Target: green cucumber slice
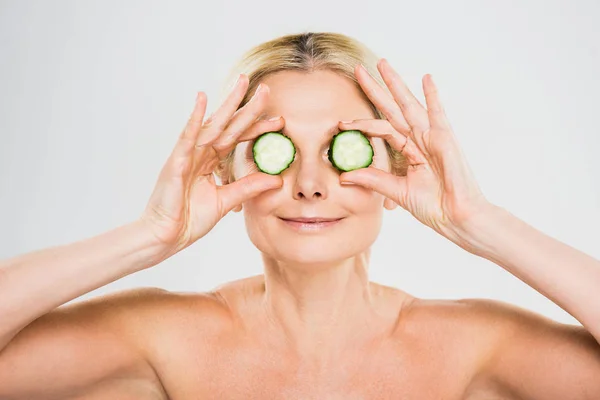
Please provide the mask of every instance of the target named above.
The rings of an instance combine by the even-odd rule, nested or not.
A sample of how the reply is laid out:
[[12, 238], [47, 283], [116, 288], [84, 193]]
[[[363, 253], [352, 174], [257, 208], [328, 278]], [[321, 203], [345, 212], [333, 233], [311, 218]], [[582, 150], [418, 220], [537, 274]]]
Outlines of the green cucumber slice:
[[360, 130], [348, 130], [340, 132], [333, 137], [328, 152], [328, 157], [334, 167], [341, 171], [346, 172], [361, 168], [367, 167], [372, 164], [374, 152], [369, 140]]
[[260, 171], [273, 175], [279, 174], [284, 170], [288, 168], [295, 158], [296, 149], [290, 138], [279, 132], [266, 132], [259, 136], [255, 141], [253, 147], [253, 155], [254, 161]]

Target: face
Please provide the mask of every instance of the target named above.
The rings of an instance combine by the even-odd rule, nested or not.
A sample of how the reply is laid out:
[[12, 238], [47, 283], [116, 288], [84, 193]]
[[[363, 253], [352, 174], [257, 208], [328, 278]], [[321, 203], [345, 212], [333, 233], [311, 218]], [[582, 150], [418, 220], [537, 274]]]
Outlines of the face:
[[[370, 247], [379, 233], [384, 205], [384, 196], [357, 185], [340, 185], [339, 172], [328, 160], [327, 153], [331, 139], [339, 130], [338, 125], [341, 120], [365, 119], [374, 118], [374, 114], [356, 86], [348, 79], [331, 71], [318, 71], [311, 73], [284, 71], [267, 76], [262, 82], [269, 86], [270, 94], [265, 110], [266, 118], [281, 115], [285, 121], [282, 133], [290, 137], [296, 148], [296, 156], [290, 167], [282, 172], [283, 186], [279, 189], [267, 191], [242, 204], [247, 231], [252, 242], [265, 256], [296, 265], [321, 265], [342, 260], [360, 254]], [[252, 141], [237, 144], [233, 165], [233, 173], [237, 179], [258, 170], [252, 159]], [[370, 138], [374, 151], [373, 167], [390, 171], [389, 160], [383, 139]], [[340, 219], [332, 223], [305, 225], [284, 221], [302, 217], [318, 217]]]

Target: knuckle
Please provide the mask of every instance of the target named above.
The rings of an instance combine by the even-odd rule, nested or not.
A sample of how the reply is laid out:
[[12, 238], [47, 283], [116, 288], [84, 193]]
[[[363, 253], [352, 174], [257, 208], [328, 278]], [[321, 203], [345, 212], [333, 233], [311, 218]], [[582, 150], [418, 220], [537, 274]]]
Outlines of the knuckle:
[[389, 142], [395, 141], [396, 137], [395, 133], [388, 131], [387, 132], [383, 132], [383, 138]]
[[222, 140], [220, 140], [212, 145], [213, 149], [214, 149], [219, 152], [223, 152], [224, 151], [230, 146], [229, 143]]
[[187, 122], [186, 127], [184, 130], [184, 131], [188, 131], [194, 129], [198, 129], [202, 124], [202, 122], [196, 119], [192, 118], [189, 118]]
[[186, 149], [188, 148], [195, 144], [195, 143], [194, 139], [186, 135], [182, 135], [179, 139], [180, 143], [184, 146], [182, 147]]

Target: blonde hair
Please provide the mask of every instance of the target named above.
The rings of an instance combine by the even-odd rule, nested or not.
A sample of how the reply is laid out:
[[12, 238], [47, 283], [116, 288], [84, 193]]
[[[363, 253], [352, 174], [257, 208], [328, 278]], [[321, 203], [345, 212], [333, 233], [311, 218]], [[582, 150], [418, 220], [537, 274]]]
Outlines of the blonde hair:
[[[244, 106], [250, 99], [260, 81], [270, 74], [287, 70], [300, 71], [308, 73], [318, 70], [329, 70], [337, 73], [349, 79], [356, 85], [364, 99], [368, 103], [377, 119], [385, 119], [384, 115], [380, 112], [364, 93], [354, 74], [355, 65], [363, 64], [369, 73], [386, 89], [385, 85], [379, 74], [376, 65], [379, 58], [362, 43], [344, 34], [328, 32], [305, 32], [303, 33], [285, 35], [258, 45], [246, 52], [241, 59], [234, 67], [230, 75], [230, 80], [236, 79], [241, 72], [249, 77], [249, 86], [247, 92], [238, 109]], [[390, 161], [391, 172], [401, 176], [406, 175], [407, 163], [405, 157], [385, 142]], [[232, 164], [235, 149], [217, 165], [217, 174], [223, 182], [230, 182], [234, 180]]]

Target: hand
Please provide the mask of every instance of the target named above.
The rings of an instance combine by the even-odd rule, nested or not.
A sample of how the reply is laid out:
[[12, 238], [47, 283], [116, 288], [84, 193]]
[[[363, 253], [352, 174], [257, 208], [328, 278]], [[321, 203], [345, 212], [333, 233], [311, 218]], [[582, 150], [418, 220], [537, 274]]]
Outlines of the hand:
[[260, 172], [256, 172], [230, 184], [220, 185], [215, 184], [214, 171], [220, 160], [230, 152], [238, 142], [250, 140], [267, 131], [277, 131], [284, 126], [283, 118], [273, 121], [258, 120], [263, 110], [269, 91], [266, 85], [260, 85], [251, 100], [241, 108], [237, 110], [248, 89], [248, 77], [241, 75], [232, 92], [217, 111], [203, 123], [207, 101], [206, 95], [202, 92], [198, 93], [194, 110], [179, 138], [178, 142], [163, 168], [146, 208], [141, 217], [158, 241], [164, 246], [168, 256], [177, 253], [208, 233], [227, 213], [248, 199], [257, 195], [264, 191], [281, 187], [282, 181], [279, 176], [273, 176]]
[[406, 176], [399, 176], [371, 167], [340, 174], [340, 181], [356, 183], [376, 191], [389, 198], [408, 211], [421, 222], [458, 244], [460, 229], [469, 219], [487, 209], [490, 204], [484, 197], [469, 168], [451, 128], [440, 100], [436, 86], [430, 74], [423, 76], [423, 88], [426, 100], [426, 110], [384, 58], [378, 62], [378, 69], [393, 98], [384, 89], [361, 65], [357, 66], [355, 74], [364, 92], [378, 109], [385, 115], [386, 119], [365, 119], [340, 124], [341, 130], [358, 129], [368, 135], [382, 138], [405, 156], [409, 164]]

